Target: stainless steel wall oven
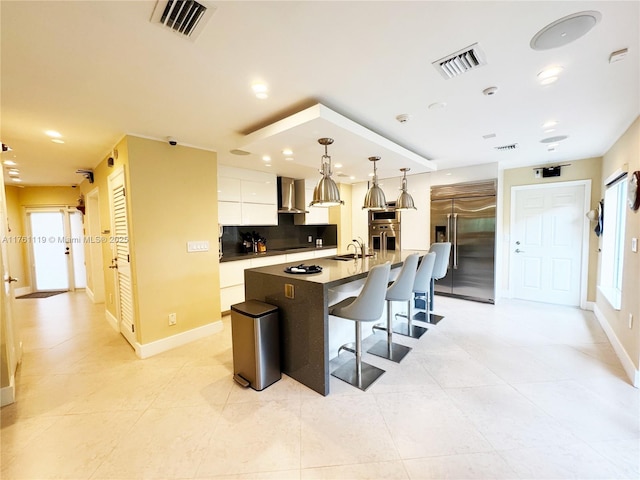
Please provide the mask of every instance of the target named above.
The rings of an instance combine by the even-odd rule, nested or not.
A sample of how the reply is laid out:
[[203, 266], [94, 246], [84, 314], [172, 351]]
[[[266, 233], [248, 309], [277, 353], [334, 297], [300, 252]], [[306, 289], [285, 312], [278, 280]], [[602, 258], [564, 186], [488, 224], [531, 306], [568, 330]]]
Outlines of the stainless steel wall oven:
[[401, 241], [400, 220], [401, 212], [396, 210], [394, 204], [388, 204], [388, 208], [384, 210], [369, 211], [369, 250], [401, 250]]

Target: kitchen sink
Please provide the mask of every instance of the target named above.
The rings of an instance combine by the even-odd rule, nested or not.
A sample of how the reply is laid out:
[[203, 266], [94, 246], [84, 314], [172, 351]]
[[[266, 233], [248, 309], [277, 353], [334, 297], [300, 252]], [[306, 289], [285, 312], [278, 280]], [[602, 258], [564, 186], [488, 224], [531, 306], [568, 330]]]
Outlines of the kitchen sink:
[[[350, 254], [346, 254], [338, 255], [332, 257], [328, 257], [335, 260], [344, 261], [352, 260], [356, 258], [355, 254], [351, 253]], [[374, 256], [371, 254], [367, 254], [364, 256], [369, 257]]]

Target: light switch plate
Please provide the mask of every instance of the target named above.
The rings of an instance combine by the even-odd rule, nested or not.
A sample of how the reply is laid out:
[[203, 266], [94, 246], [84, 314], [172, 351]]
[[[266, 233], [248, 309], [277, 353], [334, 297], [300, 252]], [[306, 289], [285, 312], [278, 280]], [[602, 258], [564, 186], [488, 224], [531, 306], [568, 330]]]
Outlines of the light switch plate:
[[187, 244], [187, 252], [191, 253], [198, 252], [204, 252], [209, 251], [209, 241], [188, 241]]
[[637, 253], [638, 249], [638, 239], [634, 237], [634, 238], [631, 239], [631, 248], [632, 252]]

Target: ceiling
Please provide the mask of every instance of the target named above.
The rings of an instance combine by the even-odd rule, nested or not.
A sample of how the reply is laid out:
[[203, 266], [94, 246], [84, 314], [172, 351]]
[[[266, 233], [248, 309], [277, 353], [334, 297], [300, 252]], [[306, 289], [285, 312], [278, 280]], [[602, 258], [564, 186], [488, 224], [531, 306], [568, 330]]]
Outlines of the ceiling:
[[[311, 138], [329, 136], [321, 123], [307, 131], [294, 128], [277, 139], [284, 147], [298, 146], [288, 161], [271, 138], [271, 162], [263, 161], [267, 147], [250, 134], [318, 103], [412, 154], [399, 158], [365, 141], [360, 149], [344, 148], [355, 141], [338, 129], [329, 132], [336, 142], [328, 148], [341, 182], [365, 181], [372, 168], [366, 157], [380, 155], [380, 177], [399, 175], [398, 168], [411, 165], [414, 172], [499, 162], [504, 168], [562, 162], [603, 155], [640, 113], [639, 77], [640, 3], [636, 1], [470, 2], [277, 2], [213, 1], [216, 10], [194, 42], [150, 22], [156, 1], [66, 1], [23, 2], [0, 1], [1, 39], [1, 141], [13, 148], [1, 158], [16, 160], [23, 185], [72, 185], [84, 180], [75, 170], [95, 167], [125, 133], [163, 140], [172, 135], [178, 143], [218, 152], [220, 163], [304, 178], [316, 177], [324, 147]], [[542, 51], [532, 50], [529, 42], [540, 29], [562, 17], [585, 10], [598, 10], [603, 18], [590, 32], [566, 46]], [[484, 53], [488, 64], [446, 81], [431, 63], [476, 42]], [[536, 74], [552, 64], [564, 67], [557, 82], [542, 87]], [[569, 136], [551, 153], [540, 139], [558, 135]], [[267, 99], [256, 99], [251, 86], [262, 81], [269, 87]], [[628, 47], [624, 60], [609, 64], [610, 53]], [[65, 144], [55, 144], [44, 133], [47, 129], [60, 132]], [[555, 132], [544, 133], [542, 123], [556, 119]], [[498, 151], [493, 147], [517, 143], [515, 150]], [[483, 90], [495, 85], [497, 94], [485, 96]], [[401, 124], [395, 117], [407, 113], [410, 120]], [[444, 108], [428, 108], [439, 101], [447, 104]], [[250, 154], [231, 154], [237, 148]]]

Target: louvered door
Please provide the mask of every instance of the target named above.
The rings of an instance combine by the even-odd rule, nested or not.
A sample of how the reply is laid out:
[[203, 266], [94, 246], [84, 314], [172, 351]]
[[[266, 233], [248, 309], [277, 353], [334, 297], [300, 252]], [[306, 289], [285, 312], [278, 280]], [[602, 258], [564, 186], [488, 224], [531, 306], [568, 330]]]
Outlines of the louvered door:
[[109, 185], [111, 205], [111, 223], [112, 227], [109, 237], [112, 253], [112, 267], [115, 271], [116, 303], [118, 319], [121, 332], [132, 345], [136, 343], [132, 280], [130, 262], [129, 235], [124, 169], [121, 169], [109, 177]]

